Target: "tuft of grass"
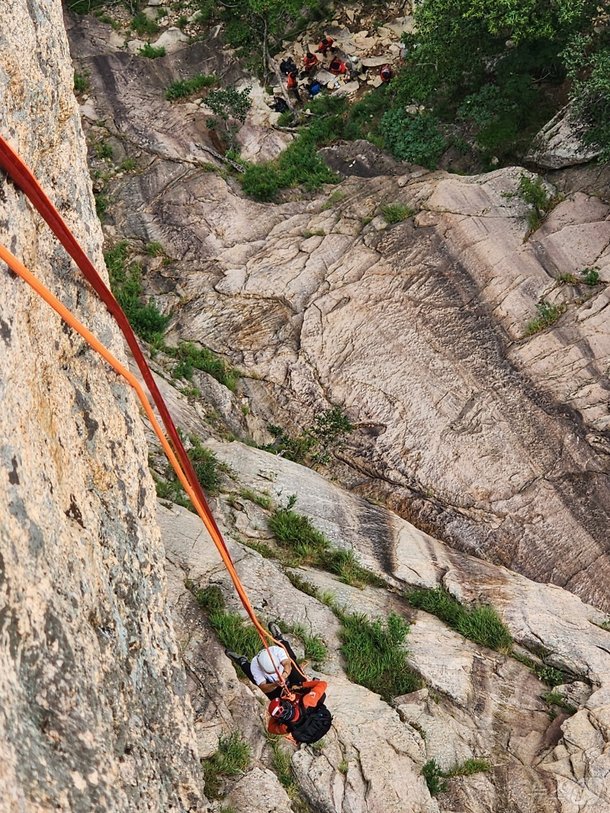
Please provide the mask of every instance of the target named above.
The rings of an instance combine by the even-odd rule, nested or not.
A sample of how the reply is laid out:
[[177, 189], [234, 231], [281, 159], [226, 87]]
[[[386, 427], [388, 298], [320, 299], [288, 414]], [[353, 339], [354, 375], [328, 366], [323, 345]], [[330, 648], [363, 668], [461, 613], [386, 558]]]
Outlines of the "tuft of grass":
[[217, 751], [210, 757], [203, 761], [203, 769], [206, 795], [211, 798], [216, 799], [220, 798], [221, 777], [234, 776], [244, 771], [249, 766], [251, 755], [250, 748], [238, 732], [234, 732], [227, 737], [220, 737]]
[[277, 552], [267, 544], [259, 542], [249, 541], [244, 540], [243, 544], [259, 553], [263, 558], [272, 559], [277, 559]]
[[398, 203], [394, 204], [388, 204], [381, 207], [381, 212], [383, 216], [388, 224], [394, 224], [405, 220], [414, 215], [414, 210], [408, 206]]
[[177, 364], [172, 372], [173, 377], [191, 380], [195, 369], [206, 372], [233, 392], [235, 391], [240, 375], [237, 369], [228, 364], [207, 347], [200, 347], [191, 342], [182, 342], [176, 347], [163, 347], [164, 352], [177, 360]]
[[600, 283], [599, 269], [595, 267], [590, 267], [583, 269], [580, 273], [582, 277], [582, 282], [587, 285], [594, 286]]
[[557, 279], [561, 284], [578, 284], [578, 280], [574, 274], [569, 273], [565, 273], [560, 275]]
[[372, 621], [362, 614], [354, 614], [334, 609], [341, 623], [340, 637], [342, 641], [341, 652], [345, 660], [347, 677], [351, 680], [379, 694], [388, 702], [394, 697], [414, 691], [422, 687], [422, 680], [408, 667], [407, 654], [404, 645], [409, 629], [408, 623], [399, 615], [391, 613], [384, 624], [379, 620]]
[[406, 595], [407, 600], [414, 606], [435, 615], [465, 637], [481, 645], [505, 653], [510, 652], [512, 645], [512, 637], [493, 607], [486, 605], [467, 607], [463, 606], [443, 588], [423, 588], [410, 591]]
[[266, 510], [270, 509], [272, 505], [272, 499], [268, 494], [264, 493], [256, 492], [250, 489], [241, 489], [239, 493], [240, 497], [251, 502]]
[[222, 593], [219, 587], [213, 585], [203, 589], [193, 588], [193, 593], [197, 601], [206, 614], [211, 625], [220, 641], [224, 647], [243, 655], [250, 660], [261, 650], [261, 642], [258, 634], [254, 628], [250, 625], [237, 613], [226, 609]]
[[346, 194], [343, 190], [337, 189], [330, 194], [327, 200], [321, 208], [321, 212], [333, 208], [337, 204], [344, 200], [346, 196]]
[[155, 59], [166, 56], [166, 50], [164, 46], [155, 47], [146, 42], [145, 45], [138, 50], [139, 55], [146, 58]]
[[349, 766], [349, 761], [345, 758], [341, 760], [341, 761], [337, 767], [338, 771], [345, 776], [348, 772]]
[[431, 796], [436, 796], [446, 790], [447, 786], [446, 782], [443, 781], [443, 773], [435, 759], [431, 759], [426, 762], [422, 768], [422, 774], [425, 780]]
[[442, 775], [448, 778], [458, 776], [469, 776], [478, 773], [491, 771], [491, 765], [486, 759], [470, 758], [450, 769]]
[[490, 772], [491, 766], [487, 760], [475, 758], [471, 758], [466, 760], [462, 763], [456, 765], [447, 771], [442, 771], [436, 760], [432, 759], [425, 763], [422, 769], [422, 774], [426, 781], [430, 793], [433, 797], [447, 790], [447, 784], [443, 779], [461, 776], [468, 776], [482, 772]]
[[610, 619], [609, 619], [600, 623], [598, 626], [607, 631], [610, 631]]
[[140, 35], [153, 35], [159, 32], [160, 28], [156, 22], [148, 18], [146, 14], [142, 11], [138, 11], [133, 18], [130, 27]]
[[129, 247], [127, 241], [121, 241], [104, 253], [106, 263], [109, 273], [111, 289], [119, 304], [125, 313], [134, 331], [143, 339], [148, 342], [155, 342], [162, 336], [169, 321], [169, 317], [162, 314], [151, 299], [148, 303], [143, 300], [142, 269], [138, 263], [128, 263]]
[[552, 687], [571, 682], [575, 679], [566, 673], [556, 668], [546, 664], [542, 664], [538, 663], [531, 658], [518, 652], [512, 652], [514, 658], [526, 666], [543, 682]]
[[113, 149], [110, 143], [104, 140], [98, 140], [93, 146], [93, 150], [97, 158], [107, 160], [112, 160], [113, 156]]
[[[189, 439], [190, 447], [186, 449], [200, 484], [205, 491], [210, 494], [217, 494], [220, 484], [220, 472], [229, 473], [231, 469], [218, 460], [214, 453], [207, 449], [195, 435], [190, 435]], [[164, 473], [164, 480], [155, 477], [157, 496], [162, 499], [166, 499], [194, 511], [194, 507], [183, 490], [181, 485], [172, 467], [168, 465]]]
[[309, 634], [306, 629], [302, 624], [292, 624], [282, 621], [281, 626], [282, 630], [297, 637], [303, 642], [305, 659], [311, 661], [315, 669], [320, 669], [328, 655], [328, 651], [324, 642], [320, 636]]
[[128, 157], [123, 160], [119, 166], [119, 170], [127, 172], [133, 171], [137, 166], [136, 160], [130, 157]]
[[318, 530], [314, 527], [309, 518], [288, 508], [276, 508], [267, 522], [269, 527], [281, 547], [293, 554], [292, 565], [308, 564], [328, 571], [339, 577], [342, 582], [354, 586], [361, 587], [367, 584], [375, 586], [385, 586], [385, 582], [372, 572], [360, 565], [353, 551], [333, 548], [329, 540]]
[[535, 334], [548, 327], [553, 325], [567, 309], [567, 305], [563, 303], [558, 305], [549, 303], [543, 300], [536, 305], [538, 315], [527, 324], [525, 335], [529, 336]]
[[166, 90], [165, 97], [168, 101], [173, 101], [190, 96], [192, 94], [205, 88], [213, 86], [216, 82], [217, 78], [215, 74], [197, 74], [189, 79], [179, 80], [170, 84]]
[[88, 74], [84, 73], [75, 72], [74, 74], [73, 89], [76, 94], [81, 94], [86, 92], [90, 88], [90, 83]]
[[570, 714], [576, 713], [577, 709], [576, 707], [568, 702], [560, 692], [554, 691], [549, 691], [542, 695], [542, 699], [550, 706], [555, 706], [560, 708]]
[[109, 206], [109, 200], [107, 196], [100, 192], [101, 193], [94, 193], [96, 213], [100, 221], [104, 222]]
[[164, 252], [163, 245], [157, 241], [153, 241], [146, 244], [146, 249], [145, 249], [148, 256], [155, 257], [162, 255]]

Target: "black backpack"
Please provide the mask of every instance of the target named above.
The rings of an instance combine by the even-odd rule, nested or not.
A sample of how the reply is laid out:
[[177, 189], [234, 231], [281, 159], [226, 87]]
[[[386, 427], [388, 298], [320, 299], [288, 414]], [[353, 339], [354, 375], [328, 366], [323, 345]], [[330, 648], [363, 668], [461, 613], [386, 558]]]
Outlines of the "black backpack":
[[289, 726], [291, 734], [297, 742], [310, 744], [318, 741], [328, 732], [332, 724], [332, 715], [326, 706], [321, 702], [314, 708], [308, 709], [304, 709], [302, 716], [296, 724]]

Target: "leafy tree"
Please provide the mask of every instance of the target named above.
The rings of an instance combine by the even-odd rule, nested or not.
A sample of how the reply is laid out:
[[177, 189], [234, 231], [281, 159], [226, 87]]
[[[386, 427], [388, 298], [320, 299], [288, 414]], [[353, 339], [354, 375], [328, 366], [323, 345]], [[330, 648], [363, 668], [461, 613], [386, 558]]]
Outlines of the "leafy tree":
[[[412, 103], [425, 104], [443, 121], [454, 122], [457, 113], [459, 126], [469, 134], [484, 153], [504, 156], [524, 148], [537, 129], [553, 111], [557, 95], [551, 87], [566, 80], [567, 68], [564, 53], [575, 36], [590, 37], [599, 14], [597, 0], [423, 0], [415, 8], [416, 32], [404, 38], [407, 51], [405, 67], [393, 83], [394, 106], [401, 107]], [[585, 120], [593, 100], [608, 99], [608, 63], [598, 50], [594, 56], [586, 46], [581, 48], [575, 69], [581, 85], [575, 86], [575, 94], [582, 102], [579, 115]], [[600, 127], [596, 139], [606, 138], [602, 123], [608, 119], [602, 110], [589, 124]]]

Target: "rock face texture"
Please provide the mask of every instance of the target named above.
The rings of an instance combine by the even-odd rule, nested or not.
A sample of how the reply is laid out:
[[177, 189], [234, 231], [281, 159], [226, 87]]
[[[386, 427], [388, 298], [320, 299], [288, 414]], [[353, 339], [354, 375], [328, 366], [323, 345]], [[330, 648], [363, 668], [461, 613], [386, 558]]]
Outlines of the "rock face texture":
[[[507, 570], [452, 550], [386, 510], [345, 492], [310, 470], [235, 442], [230, 444], [210, 440], [207, 445], [234, 474], [213, 506], [227, 537], [251, 544], [273, 541], [267, 523], [268, 512], [251, 502], [235, 499], [236, 489], [267, 495], [278, 505], [291, 493], [298, 493], [295, 509], [305, 515], [336, 545], [356, 552], [360, 562], [387, 580], [392, 592], [377, 588], [357, 589], [322, 571], [306, 568], [290, 569], [326, 602], [294, 588], [280, 563], [231, 540], [230, 547], [242, 579], [260, 616], [279, 620], [281, 625], [300, 623], [324, 639], [330, 653], [320, 673], [329, 683], [328, 704], [335, 722], [321, 749], [303, 747], [292, 754], [292, 765], [302, 796], [316, 810], [345, 813], [389, 810], [554, 813], [610, 811], [607, 716], [609, 712], [610, 632], [600, 626], [606, 616], [571, 594], [552, 585], [540, 585]], [[182, 507], [159, 508], [159, 518], [168, 555], [171, 593], [180, 637], [188, 663], [201, 753], [210, 752], [219, 733], [239, 729], [251, 742], [259, 760], [269, 763], [269, 754], [260, 750], [260, 733], [251, 723], [264, 709], [262, 698], [248, 683], [237, 682], [232, 667], [184, 585], [185, 576], [201, 587], [220, 585], [231, 608], [240, 609], [210, 541], [197, 518]], [[409, 619], [409, 663], [422, 677], [426, 687], [386, 704], [378, 695], [347, 680], [339, 651], [341, 625], [328, 605], [328, 597], [346, 610], [382, 620], [392, 611]], [[402, 587], [434, 587], [440, 584], [466, 603], [474, 600], [495, 605], [514, 638], [518, 652], [536, 660], [543, 653], [546, 668], [562, 669], [576, 681], [554, 691], [567, 702], [550, 713], [547, 688], [523, 662], [472, 643], [426, 612], [414, 610], [401, 596]], [[424, 764], [432, 760], [446, 773], [470, 760], [484, 758], [490, 771], [453, 777], [438, 798], [431, 797], [421, 775]], [[209, 726], [213, 708], [222, 708], [215, 728]], [[236, 792], [236, 810], [248, 810]]]
[[[138, 412], [130, 392], [24, 283], [1, 267], [0, 296], [0, 811], [79, 811], [206, 810], [200, 768], [193, 745], [192, 714], [185, 692], [185, 677], [166, 603], [163, 554], [155, 519], [155, 494], [146, 466], [146, 448]], [[102, 267], [101, 236], [88, 177], [85, 146], [72, 89], [73, 74], [59, 0], [6, 1], [0, 4], [0, 132], [23, 155], [98, 267]], [[0, 182], [0, 240], [31, 268], [120, 358], [125, 354], [114, 324], [20, 192], [2, 178]]]
[[[136, 139], [142, 171], [134, 176], [118, 175], [111, 184], [113, 227], [134, 241], [160, 241], [173, 263], [148, 276], [149, 289], [174, 316], [171, 337], [202, 342], [241, 366], [251, 379], [242, 385], [253, 411], [263, 420], [290, 429], [311, 425], [316, 413], [338, 403], [356, 426], [333, 471], [348, 486], [382, 500], [401, 515], [458, 548], [511, 567], [537, 580], [563, 585], [599, 607], [610, 608], [608, 511], [610, 507], [608, 381], [610, 334], [606, 317], [610, 274], [610, 211], [606, 202], [583, 193], [569, 193], [530, 234], [529, 207], [517, 193], [522, 169], [510, 168], [471, 178], [424, 172], [380, 158], [371, 145], [355, 144], [326, 150], [329, 163], [347, 176], [338, 189], [314, 197], [265, 206], [243, 198], [236, 181], [193, 164], [192, 107], [169, 108], [158, 85], [136, 65], [127, 86], [131, 107], [147, 106], [152, 93], [165, 112]], [[81, 61], [91, 70], [97, 116], [114, 139], [133, 142], [133, 124], [121, 117], [126, 107], [98, 56]], [[414, 214], [390, 227], [382, 214], [382, 206], [399, 201]], [[559, 321], [544, 330], [530, 327], [542, 302]], [[146, 139], [171, 145], [171, 160], [146, 147]], [[588, 286], [581, 271], [597, 267], [600, 282]], [[165, 130], [164, 115], [172, 116], [172, 125]]]

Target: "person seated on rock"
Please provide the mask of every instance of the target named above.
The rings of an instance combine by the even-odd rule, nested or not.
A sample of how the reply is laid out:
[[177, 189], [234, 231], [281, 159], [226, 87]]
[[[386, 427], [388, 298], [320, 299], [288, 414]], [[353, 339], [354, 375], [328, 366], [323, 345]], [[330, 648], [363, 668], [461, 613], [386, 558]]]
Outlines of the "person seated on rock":
[[276, 95], [268, 102], [269, 107], [276, 112], [281, 113], [286, 111], [290, 109], [288, 104], [282, 96]]
[[337, 76], [347, 74], [348, 70], [346, 63], [337, 56], [335, 56], [331, 61], [328, 67], [328, 71]]
[[280, 62], [279, 69], [283, 75], [287, 76], [292, 72], [297, 70], [297, 66], [293, 60], [292, 56], [289, 56]]
[[380, 70], [380, 75], [382, 82], [386, 84], [390, 82], [394, 76], [394, 73], [390, 64], [384, 64]]
[[319, 60], [317, 56], [308, 51], [305, 56], [303, 60], [303, 65], [305, 75], [310, 75], [319, 63]]
[[332, 715], [324, 703], [326, 696], [327, 683], [317, 679], [313, 679], [294, 689], [289, 696], [272, 699], [268, 708], [268, 714], [267, 731], [272, 734], [292, 737], [296, 743], [311, 743], [316, 742], [328, 732], [332, 723]]
[[250, 681], [257, 686], [271, 699], [281, 697], [282, 687], [280, 681], [280, 676], [289, 688], [302, 685], [307, 678], [295, 667], [296, 656], [289, 643], [283, 636], [281, 631], [277, 624], [271, 623], [268, 628], [273, 636], [282, 646], [274, 645], [262, 650], [249, 662], [247, 658], [227, 649], [225, 653], [241, 670]]
[[334, 39], [326, 35], [325, 35], [319, 44], [316, 50], [316, 53], [321, 53], [324, 57], [329, 50], [335, 50], [333, 46]]

